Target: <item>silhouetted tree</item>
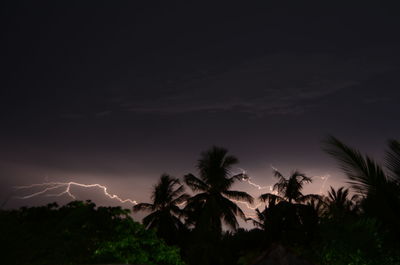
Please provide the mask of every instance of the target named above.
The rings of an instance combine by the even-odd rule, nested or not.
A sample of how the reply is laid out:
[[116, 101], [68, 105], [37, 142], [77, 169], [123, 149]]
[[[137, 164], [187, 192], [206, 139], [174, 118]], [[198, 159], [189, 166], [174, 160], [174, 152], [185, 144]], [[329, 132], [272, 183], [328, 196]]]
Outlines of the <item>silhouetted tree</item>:
[[[332, 187], [331, 186], [329, 192], [328, 190], [328, 195], [326, 199], [327, 211], [328, 217], [333, 218], [340, 219], [349, 214], [353, 212], [354, 214], [358, 209], [358, 207], [354, 200], [351, 200], [348, 198], [349, 194], [349, 189], [342, 187], [336, 190]], [[356, 199], [356, 195], [355, 194], [352, 199]]]
[[236, 230], [238, 227], [238, 222], [236, 218], [239, 217], [245, 220], [245, 215], [236, 203], [230, 199], [244, 201], [249, 203], [253, 203], [253, 198], [245, 192], [230, 190], [235, 181], [241, 178], [237, 175], [231, 175], [230, 171], [232, 166], [238, 163], [238, 159], [232, 155], [228, 155], [228, 151], [224, 148], [214, 146], [205, 152], [202, 152], [197, 164], [197, 168], [199, 172], [199, 177], [189, 174], [185, 176], [185, 183], [195, 192], [199, 192], [189, 199], [185, 208], [187, 224], [194, 227], [191, 245], [191, 249], [188, 250], [187, 255], [191, 259], [190, 264], [223, 264], [223, 258], [220, 254], [221, 250], [221, 241], [222, 223], [226, 224], [230, 229]]
[[316, 198], [314, 197], [306, 201], [306, 205], [311, 207], [317, 214], [319, 218], [325, 217], [327, 213], [327, 204], [322, 195], [320, 198]]
[[190, 196], [184, 193], [184, 186], [180, 184], [179, 179], [170, 176], [164, 173], [160, 178], [159, 183], [155, 185], [151, 196], [152, 203], [139, 203], [133, 207], [133, 212], [142, 211], [151, 211], [150, 214], [143, 218], [143, 224], [149, 229], [155, 229], [158, 236], [166, 240], [168, 243], [173, 244], [177, 243], [178, 238], [177, 237], [179, 233], [184, 227], [184, 226], [180, 219], [180, 217], [184, 211], [178, 205], [184, 203]]
[[328, 202], [330, 205], [331, 206], [337, 208], [335, 209], [345, 210], [350, 208], [350, 203], [348, 199], [349, 190], [344, 188], [345, 187], [340, 187], [340, 188], [336, 190], [331, 186], [329, 191], [328, 192]]
[[303, 185], [307, 183], [311, 183], [312, 179], [308, 177], [304, 174], [298, 171], [294, 171], [288, 178], [284, 177], [278, 170], [274, 170], [274, 177], [278, 178], [278, 182], [273, 186], [273, 190], [278, 194], [268, 193], [263, 194], [259, 197], [261, 201], [269, 203], [273, 201], [273, 202], [277, 203], [281, 201], [286, 201], [290, 203], [295, 202], [303, 202], [310, 199], [315, 198], [319, 199], [320, 197], [319, 195], [311, 194], [307, 195], [303, 195], [301, 191], [303, 189]]
[[231, 199], [244, 201], [249, 203], [253, 203], [253, 198], [245, 192], [229, 190], [239, 176], [231, 176], [230, 172], [231, 168], [234, 164], [238, 163], [238, 159], [232, 155], [228, 155], [227, 149], [214, 146], [209, 150], [202, 153], [197, 165], [200, 175], [199, 177], [189, 174], [185, 176], [185, 183], [195, 192], [200, 192], [189, 199], [185, 208], [189, 213], [189, 223], [193, 223], [196, 229], [215, 234], [221, 234], [222, 224], [221, 220], [232, 229], [236, 229], [238, 226], [236, 215], [245, 220], [245, 216], [242, 210]]
[[304, 195], [301, 191], [304, 184], [312, 182], [312, 179], [303, 174], [298, 171], [294, 171], [288, 178], [284, 177], [279, 171], [274, 170], [274, 176], [279, 180], [272, 188], [278, 194], [270, 193], [266, 193], [259, 196], [260, 200], [266, 203], [265, 209], [261, 213], [257, 208], [257, 214], [259, 221], [255, 220], [255, 224], [259, 223], [266, 231], [270, 240], [276, 240], [285, 239], [293, 241], [304, 240], [309, 240], [314, 232], [318, 219], [318, 211], [311, 205], [305, 205], [304, 202], [312, 202], [316, 200], [321, 201], [321, 196], [313, 194]]
[[389, 171], [387, 174], [384, 170], [376, 161], [367, 155], [363, 155], [357, 150], [346, 145], [336, 138], [331, 135], [325, 142], [324, 149], [338, 161], [340, 166], [347, 176], [352, 189], [360, 196], [362, 197], [361, 208], [368, 216], [375, 217], [382, 221], [400, 234], [400, 229], [398, 225], [398, 221], [400, 209], [400, 145], [398, 141], [392, 140], [388, 141], [389, 149], [386, 153], [386, 167]]

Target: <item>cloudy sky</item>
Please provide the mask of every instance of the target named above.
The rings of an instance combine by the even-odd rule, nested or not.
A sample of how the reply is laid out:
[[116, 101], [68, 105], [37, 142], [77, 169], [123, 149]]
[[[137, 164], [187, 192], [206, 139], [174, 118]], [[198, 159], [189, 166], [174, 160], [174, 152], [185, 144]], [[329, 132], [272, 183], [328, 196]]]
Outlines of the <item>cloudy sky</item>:
[[[288, 175], [295, 168], [315, 178], [306, 192], [321, 192], [331, 185], [338, 186], [345, 184], [343, 176], [332, 159], [321, 150], [321, 140], [331, 134], [381, 160], [387, 138], [398, 138], [400, 131], [398, 115], [400, 110], [399, 69], [399, 18], [391, 6], [368, 5], [310, 4], [298, 3], [274, 4], [269, 1], [250, 4], [185, 4], [176, 2], [143, 4], [138, 2], [35, 2], [29, 1], [2, 4], [1, 15], [5, 28], [3, 36], [2, 63], [4, 76], [1, 80], [0, 105], [0, 183], [1, 203], [8, 207], [47, 203], [55, 198], [41, 196], [22, 201], [13, 197], [29, 194], [24, 190], [15, 190], [13, 186], [53, 181], [105, 184], [112, 193], [139, 201], [149, 201], [149, 191], [164, 171], [180, 178], [188, 172], [196, 173], [195, 165], [200, 153], [213, 145], [224, 146], [241, 161], [235, 172], [245, 169], [256, 183], [265, 186], [273, 184], [272, 165]], [[80, 199], [91, 198], [100, 204], [116, 205], [95, 189], [86, 190], [75, 188]], [[244, 182], [234, 186], [258, 196], [261, 191]], [[328, 175], [326, 183], [319, 177]]]

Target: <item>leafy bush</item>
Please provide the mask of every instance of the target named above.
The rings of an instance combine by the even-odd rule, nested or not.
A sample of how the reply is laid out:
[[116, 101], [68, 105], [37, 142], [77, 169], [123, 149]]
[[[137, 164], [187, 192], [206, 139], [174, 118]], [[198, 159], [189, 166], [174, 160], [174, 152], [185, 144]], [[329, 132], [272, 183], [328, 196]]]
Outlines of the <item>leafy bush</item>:
[[146, 231], [142, 225], [133, 221], [129, 214], [129, 210], [125, 210], [118, 207], [97, 207], [91, 202], [75, 201], [61, 207], [56, 204], [38, 207], [25, 207], [18, 210], [0, 210], [0, 248], [2, 252], [2, 263], [11, 265], [16, 264], [21, 265], [80, 264], [112, 262], [136, 262], [142, 264], [179, 265], [183, 264], [180, 258], [178, 249], [168, 246], [151, 231]]
[[94, 253], [94, 257], [105, 262], [120, 262], [134, 264], [161, 265], [181, 265], [185, 264], [181, 260], [179, 253], [179, 248], [168, 246], [161, 240], [157, 238], [155, 232], [151, 231], [147, 231], [138, 223], [137, 223], [130, 220], [117, 227], [117, 232], [116, 236], [113, 240], [102, 242]]
[[341, 265], [345, 264], [350, 265], [389, 265], [400, 264], [400, 258], [399, 253], [394, 253], [392, 246], [384, 246], [384, 236], [377, 221], [374, 219], [365, 218], [356, 220], [341, 222], [331, 221], [321, 224], [320, 231], [320, 240], [315, 242], [313, 252], [317, 255], [316, 260], [323, 265]]

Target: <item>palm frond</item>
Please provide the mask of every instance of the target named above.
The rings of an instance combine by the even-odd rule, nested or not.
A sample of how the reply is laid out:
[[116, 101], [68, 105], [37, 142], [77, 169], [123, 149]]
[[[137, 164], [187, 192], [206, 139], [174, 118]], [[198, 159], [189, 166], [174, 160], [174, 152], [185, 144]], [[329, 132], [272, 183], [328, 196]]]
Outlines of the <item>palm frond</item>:
[[243, 201], [250, 203], [253, 203], [254, 199], [252, 196], [245, 192], [239, 191], [226, 190], [222, 192], [222, 193], [228, 197], [228, 198], [236, 200]]
[[349, 192], [349, 190], [344, 188], [345, 187], [340, 187], [337, 191], [331, 186], [329, 191], [328, 192], [328, 198], [330, 202], [334, 202], [337, 204], [344, 204], [344, 203], [347, 199]]
[[151, 213], [150, 214], [143, 218], [142, 222], [144, 226], [148, 229], [152, 229], [156, 228], [159, 223], [158, 221], [160, 218], [160, 211], [155, 211]]
[[373, 159], [368, 156], [364, 156], [358, 151], [346, 145], [331, 135], [324, 143], [325, 144], [324, 149], [327, 153], [331, 155], [338, 161], [341, 168], [350, 180], [348, 182], [355, 191], [361, 194], [366, 194], [369, 192], [374, 192], [377, 186], [380, 186], [388, 181], [382, 169]]
[[292, 177], [296, 178], [297, 179], [301, 179], [297, 181], [300, 183], [301, 184], [311, 183], [312, 182], [312, 178], [308, 177], [303, 173], [297, 170], [296, 170], [292, 173]]
[[274, 169], [273, 172], [275, 177], [279, 179], [286, 179], [284, 177], [278, 170]]
[[154, 205], [149, 203], [140, 203], [134, 206], [133, 207], [133, 212], [144, 211], [151, 211], [155, 209]]
[[279, 196], [275, 194], [270, 193], [267, 193], [260, 195], [259, 198], [262, 202], [268, 202], [268, 205], [272, 203], [273, 204], [279, 203], [281, 201], [285, 201], [285, 199], [280, 196]]
[[187, 209], [194, 208], [198, 208], [200, 204], [201, 205], [207, 200], [209, 196], [208, 193], [199, 193], [187, 199], [187, 203], [185, 207]]
[[250, 217], [246, 218], [246, 222], [249, 221], [251, 221], [255, 227], [257, 227], [263, 229], [265, 228], [265, 211], [261, 212], [260, 211], [258, 208], [255, 209], [256, 213], [256, 217], [258, 220], [255, 219]]
[[385, 156], [386, 166], [390, 172], [390, 177], [398, 183], [400, 183], [400, 142], [392, 139], [388, 141], [388, 144], [389, 150], [386, 151], [386, 158]]
[[173, 201], [174, 200], [178, 197], [179, 197], [181, 193], [183, 193], [185, 188], [183, 187], [185, 186], [181, 185], [175, 190], [171, 190], [170, 197], [169, 195], [169, 200]]
[[235, 203], [228, 199], [221, 196], [220, 201], [221, 206], [223, 206], [221, 209], [224, 222], [230, 227], [235, 230], [238, 226], [238, 223], [235, 216], [239, 216], [241, 219], [246, 220], [246, 217], [244, 213], [239, 206], [238, 207]]
[[337, 197], [337, 194], [335, 189], [331, 186], [330, 185], [330, 190], [328, 192], [328, 199], [331, 201], [335, 201]]
[[220, 191], [229, 190], [230, 188], [234, 183], [234, 182], [238, 179], [235, 176], [224, 178], [219, 179], [219, 181], [214, 183], [213, 187], [216, 188], [218, 188]]
[[182, 217], [185, 213], [185, 211], [176, 205], [171, 205], [170, 210], [170, 211], [178, 217]]
[[180, 204], [188, 200], [190, 197], [189, 195], [185, 193], [186, 194], [181, 194], [178, 198], [174, 199], [171, 203], [171, 205], [175, 205]]
[[247, 219], [246, 217], [246, 222], [249, 221], [251, 221], [253, 225], [254, 226], [260, 228], [264, 228], [264, 226], [262, 222], [260, 222], [253, 218], [249, 217]]
[[283, 176], [279, 178], [278, 182], [274, 184], [273, 189], [274, 191], [278, 191], [279, 194], [284, 194], [288, 184], [288, 180], [287, 179], [286, 180]]
[[225, 168], [230, 169], [232, 165], [239, 163], [238, 157], [237, 159], [235, 156], [229, 155], [227, 156], [225, 156], [221, 165], [221, 167]]
[[297, 201], [300, 202], [305, 203], [303, 202], [312, 201], [322, 201], [323, 199], [324, 198], [320, 195], [316, 194], [308, 194], [306, 195], [302, 195], [300, 198], [299, 197]]
[[196, 177], [192, 174], [188, 174], [184, 176], [184, 180], [187, 186], [188, 185], [194, 192], [199, 191], [204, 191], [208, 190], [208, 185], [200, 179]]

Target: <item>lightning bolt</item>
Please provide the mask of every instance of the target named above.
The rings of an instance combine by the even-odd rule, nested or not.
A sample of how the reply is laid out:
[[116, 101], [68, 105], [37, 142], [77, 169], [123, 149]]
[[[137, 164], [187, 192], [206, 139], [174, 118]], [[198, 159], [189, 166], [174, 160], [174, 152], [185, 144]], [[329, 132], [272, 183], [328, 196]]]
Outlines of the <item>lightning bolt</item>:
[[269, 188], [270, 191], [273, 191], [273, 189], [271, 185], [266, 186], [262, 186], [255, 183], [251, 181], [251, 177], [249, 176], [248, 175], [244, 169], [240, 168], [239, 168], [242, 172], [238, 174], [234, 175], [241, 178], [240, 179], [240, 180], [246, 182], [252, 186], [258, 189], [259, 190]]
[[255, 187], [259, 190], [269, 188], [270, 191], [273, 191], [273, 189], [271, 185], [267, 186], [261, 186], [251, 181], [250, 182], [250, 178], [246, 180], [248, 181], [247, 182], [251, 185]]
[[[251, 181], [251, 177], [247, 174], [245, 170], [241, 168], [237, 168], [242, 172], [235, 175], [234, 176], [239, 178], [241, 181], [246, 182], [250, 185], [258, 189], [259, 190], [265, 189], [269, 189], [270, 193], [277, 194], [277, 192], [273, 190], [273, 186], [271, 185], [266, 186], [262, 186], [258, 184]], [[321, 176], [313, 176], [313, 178], [318, 178], [322, 180], [323, 181], [319, 191], [319, 194], [323, 195], [322, 194], [326, 183], [330, 176], [328, 173], [327, 175]], [[231, 200], [237, 203], [244, 204], [248, 210], [254, 210], [263, 205], [262, 203], [258, 203], [257, 205], [253, 206], [246, 202], [232, 199]], [[271, 167], [274, 171], [278, 171], [278, 169], [271, 165]]]
[[[274, 192], [273, 191], [273, 187], [270, 185], [266, 186], [262, 186], [258, 184], [251, 181], [251, 177], [249, 176], [248, 175], [244, 169], [240, 168], [237, 168], [242, 172], [237, 174], [236, 174], [233, 176], [239, 178], [242, 182], [246, 182], [247, 183], [253, 187], [259, 190], [266, 189], [268, 188], [270, 192], [276, 193]], [[247, 202], [233, 199], [229, 199], [232, 201], [236, 203], [242, 204], [248, 209], [253, 211], [263, 205], [263, 203], [259, 203], [254, 206]], [[253, 218], [257, 216], [253, 214], [248, 214], [245, 213], [246, 218], [251, 217]]]
[[319, 178], [324, 181], [322, 183], [322, 184], [320, 188], [319, 193], [321, 195], [323, 194], [323, 190], [325, 187], [326, 182], [327, 182], [330, 177], [330, 176], [328, 173], [327, 175], [321, 176], [314, 176]]
[[[136, 206], [137, 202], [135, 200], [129, 199], [122, 199], [117, 195], [111, 194], [107, 191], [107, 187], [99, 184], [85, 184], [74, 182], [46, 182], [44, 183], [34, 184], [23, 186], [17, 186], [13, 188], [20, 190], [29, 190], [34, 188], [41, 187], [42, 189], [37, 192], [32, 193], [28, 195], [22, 196], [15, 196], [15, 198], [22, 199], [27, 199], [42, 195], [49, 197], [59, 197], [63, 195], [68, 195], [71, 199], [76, 199], [76, 197], [71, 191], [71, 186], [75, 186], [87, 188], [99, 188], [103, 191], [104, 195], [111, 199], [119, 201], [121, 203], [130, 203]], [[48, 193], [61, 188], [64, 188], [64, 190], [58, 193]]]
[[[319, 190], [319, 194], [322, 195], [323, 193], [323, 191], [325, 187], [326, 182], [327, 182], [330, 177], [330, 174], [325, 174], [327, 175], [319, 176], [314, 176], [311, 178], [318, 178], [322, 180], [323, 181], [321, 186]], [[271, 165], [270, 166], [274, 171], [278, 171], [278, 169]]]
[[256, 209], [262, 205], [262, 203], [258, 203], [257, 205], [253, 206], [252, 206], [247, 202], [233, 199], [229, 199], [232, 201], [238, 203], [244, 204], [246, 207], [247, 208], [251, 210], [255, 210]]
[[275, 171], [280, 171], [272, 165], [269, 166]]
[[[72, 199], [76, 199], [76, 197], [72, 192], [70, 187], [75, 186], [86, 188], [100, 188], [103, 192], [105, 196], [111, 199], [119, 201], [121, 203], [130, 203], [136, 206], [137, 202], [132, 199], [122, 199], [117, 195], [109, 193], [106, 186], [97, 183], [93, 184], [86, 184], [75, 182], [46, 182], [42, 183], [28, 185], [24, 186], [17, 186], [13, 188], [20, 190], [30, 190], [34, 188], [42, 188], [38, 191], [24, 196], [14, 196], [14, 198], [23, 199], [27, 199], [43, 195], [47, 197], [59, 197], [65, 195], [69, 196]], [[267, 186], [262, 186], [258, 184], [251, 181], [251, 177], [249, 177], [244, 169], [239, 168], [242, 172], [234, 176], [238, 177], [242, 181], [247, 183], [253, 187], [259, 190], [266, 189], [274, 193], [271, 185]], [[230, 199], [237, 203], [242, 204], [248, 209], [253, 211], [264, 204], [258, 203], [257, 205], [253, 206], [247, 202], [238, 200]], [[322, 180], [323, 180], [322, 184], [320, 188], [319, 194], [321, 194], [330, 176], [329, 174], [322, 176], [313, 176]], [[57, 193], [52, 193], [50, 192], [55, 191], [62, 188], [64, 188], [61, 192]], [[186, 204], [185, 201], [178, 206], [182, 206]], [[252, 214], [245, 215], [248, 217], [253, 217]], [[278, 170], [272, 166], [273, 170]]]

